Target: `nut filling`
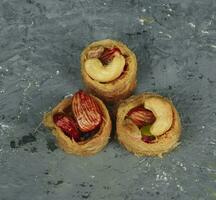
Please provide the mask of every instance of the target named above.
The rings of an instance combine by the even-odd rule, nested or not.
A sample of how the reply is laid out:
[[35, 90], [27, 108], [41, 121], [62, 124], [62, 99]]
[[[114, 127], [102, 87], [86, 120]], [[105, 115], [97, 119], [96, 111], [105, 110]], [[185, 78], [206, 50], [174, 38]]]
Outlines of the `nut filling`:
[[155, 136], [151, 134], [150, 129], [151, 126], [155, 121], [156, 120], [154, 114], [149, 110], [145, 108], [141, 105], [139, 106], [134, 108], [129, 111], [126, 117], [127, 118], [131, 120], [139, 129], [142, 136], [141, 140], [147, 143], [153, 143], [156, 141], [156, 137]]
[[122, 54], [119, 48], [115, 47], [105, 48], [103, 46], [99, 46], [93, 48], [88, 52], [86, 60], [84, 65], [86, 73], [93, 79], [98, 81], [102, 83], [110, 82], [113, 81], [122, 75], [127, 65], [126, 60], [126, 56], [122, 55]]
[[173, 121], [173, 114], [172, 109], [169, 103], [158, 98], [150, 97], [152, 98], [149, 98], [145, 99], [144, 104], [131, 109], [126, 115], [126, 119], [129, 119], [139, 128], [141, 136], [142, 141], [143, 141], [150, 144], [153, 143], [157, 142], [157, 140], [160, 136], [164, 134], [171, 128]]
[[81, 142], [89, 139], [95, 135], [98, 131], [102, 122], [102, 117], [103, 119], [102, 113], [99, 106], [95, 100], [92, 97], [81, 90], [80, 89], [72, 98], [72, 102], [71, 106], [65, 109], [62, 113], [58, 113], [53, 116], [53, 120], [54, 122], [64, 133], [67, 136], [71, 139], [73, 139], [77, 142]]
[[107, 39], [104, 40], [96, 41], [90, 44], [82, 51], [80, 59], [81, 65], [81, 73], [84, 84], [89, 92], [98, 97], [107, 103], [112, 104], [117, 103], [119, 100], [128, 98], [132, 93], [136, 86], [137, 82], [136, 78], [137, 68], [137, 63], [135, 54], [124, 44], [119, 41]]
[[132, 96], [129, 98], [121, 102], [118, 107], [116, 119], [116, 132], [118, 141], [130, 152], [131, 152], [138, 156], [157, 156], [162, 157], [162, 155], [169, 152], [174, 149], [180, 144], [179, 140], [181, 135], [181, 123], [179, 115], [175, 107], [171, 101], [165, 97], [159, 95], [155, 93], [146, 92], [141, 94]]

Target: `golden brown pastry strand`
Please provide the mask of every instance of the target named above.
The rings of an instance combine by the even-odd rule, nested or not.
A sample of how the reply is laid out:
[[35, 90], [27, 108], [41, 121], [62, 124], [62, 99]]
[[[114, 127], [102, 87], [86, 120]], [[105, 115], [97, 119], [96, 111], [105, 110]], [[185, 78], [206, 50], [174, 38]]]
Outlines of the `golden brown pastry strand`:
[[[161, 156], [165, 153], [170, 151], [176, 147], [179, 143], [179, 140], [181, 132], [181, 126], [179, 114], [174, 106], [171, 101], [166, 98], [154, 93], [144, 93], [139, 95], [131, 97], [125, 100], [120, 104], [117, 112], [116, 129], [117, 137], [120, 143], [129, 151], [133, 153], [138, 156]], [[142, 138], [140, 131], [136, 125], [131, 121], [125, 121], [125, 117], [131, 109], [144, 103], [144, 100], [150, 97], [154, 97], [163, 99], [171, 105], [173, 112], [173, 120], [172, 125], [169, 130], [167, 130], [164, 134], [157, 137], [157, 141], [151, 144], [146, 143], [141, 140]]]
[[66, 152], [69, 153], [83, 156], [87, 156], [95, 154], [100, 151], [105, 147], [109, 140], [112, 127], [112, 126], [109, 114], [107, 109], [103, 102], [98, 98], [91, 95], [96, 101], [98, 104], [102, 112], [103, 117], [103, 121], [98, 132], [91, 138], [85, 141], [79, 142], [75, 142], [72, 138], [72, 140], [64, 134], [62, 130], [58, 127], [56, 125], [53, 120], [53, 116], [71, 106], [71, 98], [68, 98], [63, 100], [51, 111], [45, 114], [44, 117], [43, 122], [45, 126], [51, 129], [54, 136], [56, 137], [57, 145]]
[[[118, 102], [120, 99], [124, 99], [130, 96], [133, 90], [135, 89], [136, 85], [136, 81], [137, 63], [135, 54], [130, 50], [127, 46], [120, 42], [108, 39], [104, 40], [103, 40], [91, 43], [90, 45], [85, 48], [81, 55], [81, 72], [83, 81], [88, 91], [102, 99], [107, 102], [112, 103]], [[92, 79], [86, 72], [84, 67], [86, 59], [88, 58], [88, 52], [93, 48], [94, 48], [98, 46], [102, 46], [108, 48], [116, 47], [120, 49], [121, 52], [125, 57], [127, 65], [127, 70], [124, 71], [121, 76], [114, 80], [110, 82], [104, 83], [102, 83]]]

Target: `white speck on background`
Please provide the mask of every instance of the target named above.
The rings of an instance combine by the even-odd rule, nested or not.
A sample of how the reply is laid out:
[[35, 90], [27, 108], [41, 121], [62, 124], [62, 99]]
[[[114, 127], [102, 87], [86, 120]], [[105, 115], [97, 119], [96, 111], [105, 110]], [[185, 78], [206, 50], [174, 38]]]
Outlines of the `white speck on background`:
[[170, 39], [173, 37], [169, 34], [164, 34]]
[[187, 168], [184, 166], [182, 166], [183, 170], [186, 171], [187, 171]]
[[35, 181], [36, 182], [38, 178], [38, 176], [35, 176], [34, 182]]
[[148, 25], [154, 22], [155, 21], [153, 17], [149, 16], [142, 16], [138, 18], [140, 24], [143, 25], [145, 24]]
[[168, 14], [166, 15], [169, 17], [172, 15]]
[[163, 171], [162, 173], [164, 177], [164, 180], [167, 181], [167, 176], [166, 172]]
[[40, 87], [40, 85], [36, 80], [35, 85], [36, 87]]
[[5, 91], [3, 88], [1, 91], [0, 89], [0, 92], [1, 94], [6, 92]]
[[8, 72], [9, 71], [6, 67], [5, 71]]
[[165, 33], [164, 33], [161, 31], [157, 32], [160, 34], [164, 34], [166, 36], [170, 39], [173, 37], [169, 34]]
[[142, 12], [146, 12], [146, 9], [144, 8], [143, 7]]
[[34, 130], [33, 133], [34, 135], [36, 133], [43, 123], [42, 121], [41, 121]]
[[209, 32], [204, 30], [202, 30], [200, 31], [204, 34], [209, 34]]
[[151, 188], [153, 190], [157, 189], [156, 188], [155, 186], [159, 186], [156, 184], [150, 184], [152, 185]]
[[214, 141], [210, 141], [210, 143], [208, 144], [215, 145], [216, 145], [216, 143]]
[[173, 11], [170, 7], [168, 10], [168, 11], [172, 12]]
[[166, 172], [165, 173], [163, 170], [162, 175], [157, 174], [156, 177], [156, 181], [165, 181], [166, 182], [168, 180]]
[[179, 187], [180, 191], [182, 191], [183, 193], [184, 190], [182, 186], [178, 184], [177, 187], [178, 189]]
[[89, 176], [93, 179], [96, 177], [93, 175]]
[[2, 66], [0, 66], [0, 69], [2, 69]]
[[213, 48], [216, 48], [216, 45], [209, 45]]
[[203, 125], [202, 128], [203, 129], [206, 127]]
[[141, 160], [138, 162], [141, 163], [145, 161], [146, 159], [145, 158]]
[[142, 26], [144, 25], [144, 19], [140, 18], [139, 17], [139, 21]]
[[0, 127], [4, 130], [10, 128], [10, 126], [1, 122], [0, 123]]
[[178, 161], [177, 163], [178, 167], [179, 165], [185, 172], [187, 169], [184, 165], [183, 163]]
[[193, 28], [195, 28], [197, 26], [191, 22], [187, 23]]
[[56, 72], [56, 75], [60, 75], [58, 74], [60, 73], [58, 69]]
[[139, 188], [143, 191], [144, 189], [144, 187]]
[[104, 4], [105, 5], [106, 5], [105, 1]]
[[147, 162], [145, 166], [148, 167], [152, 166]]
[[32, 85], [30, 81], [28, 84], [28, 85], [24, 90], [24, 95], [25, 95], [27, 91], [31, 86]]

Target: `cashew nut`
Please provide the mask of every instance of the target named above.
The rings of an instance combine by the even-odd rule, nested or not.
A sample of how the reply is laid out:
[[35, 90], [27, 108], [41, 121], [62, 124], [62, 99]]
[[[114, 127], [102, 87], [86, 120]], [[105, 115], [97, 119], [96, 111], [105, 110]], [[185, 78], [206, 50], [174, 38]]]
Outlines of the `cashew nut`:
[[173, 114], [171, 105], [167, 101], [160, 98], [152, 97], [145, 99], [144, 106], [145, 108], [151, 110], [155, 116], [156, 117], [156, 121], [153, 124], [150, 129], [151, 134], [155, 136], [158, 136], [163, 134], [170, 129], [171, 126], [173, 121]]
[[108, 82], [113, 80], [119, 77], [123, 71], [124, 70], [125, 62], [125, 58], [121, 55], [116, 55], [111, 62], [107, 65], [103, 66], [102, 62], [98, 59], [97, 58], [93, 58], [86, 60], [85, 65], [85, 70], [86, 72], [91, 78], [100, 82]]

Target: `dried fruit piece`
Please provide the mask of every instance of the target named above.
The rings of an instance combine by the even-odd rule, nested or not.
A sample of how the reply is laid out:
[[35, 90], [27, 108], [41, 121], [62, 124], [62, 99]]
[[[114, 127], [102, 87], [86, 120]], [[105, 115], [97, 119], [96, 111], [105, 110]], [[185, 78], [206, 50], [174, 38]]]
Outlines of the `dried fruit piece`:
[[80, 90], [73, 96], [72, 101], [72, 110], [75, 118], [80, 130], [83, 132], [88, 132], [93, 130], [99, 126], [102, 120], [102, 116], [101, 111], [96, 101], [91, 96], [84, 92], [85, 91]]
[[99, 127], [93, 130], [94, 131], [86, 132], [81, 132], [80, 139], [82, 141], [83, 141], [87, 140], [91, 138], [99, 131]]
[[80, 139], [80, 134], [76, 126], [76, 124], [74, 120], [70, 117], [66, 116], [62, 113], [57, 113], [59, 114], [54, 115], [53, 119], [55, 124], [69, 137], [72, 139], [73, 138], [77, 143]]
[[143, 106], [140, 106], [136, 107], [130, 110], [127, 115], [138, 127], [141, 127], [147, 125], [153, 124], [155, 121], [155, 117], [153, 113], [149, 110], [145, 109]]
[[142, 140], [147, 143], [153, 143], [156, 141], [153, 141], [157, 138], [153, 135], [152, 135], [150, 131], [151, 125], [147, 125], [149, 126], [144, 126], [140, 129], [142, 137]]
[[113, 57], [114, 59], [114, 56], [121, 54], [120, 50], [119, 49], [115, 47], [116, 48], [106, 48], [102, 54], [99, 58], [100, 60], [103, 64], [107, 64], [112, 61]]
[[156, 137], [152, 135], [146, 136], [148, 135], [144, 135], [142, 138], [142, 142], [143, 141], [147, 143], [154, 143], [156, 138]]

